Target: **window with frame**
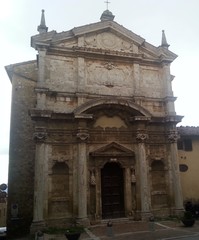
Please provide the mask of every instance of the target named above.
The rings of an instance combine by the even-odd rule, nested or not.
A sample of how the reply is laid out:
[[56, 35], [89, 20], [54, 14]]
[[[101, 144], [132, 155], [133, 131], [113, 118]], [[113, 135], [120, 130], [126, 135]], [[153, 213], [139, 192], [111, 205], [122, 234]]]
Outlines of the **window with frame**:
[[192, 140], [190, 139], [185, 139], [181, 140], [182, 139], [178, 140], [177, 144], [178, 150], [191, 151], [192, 151]]

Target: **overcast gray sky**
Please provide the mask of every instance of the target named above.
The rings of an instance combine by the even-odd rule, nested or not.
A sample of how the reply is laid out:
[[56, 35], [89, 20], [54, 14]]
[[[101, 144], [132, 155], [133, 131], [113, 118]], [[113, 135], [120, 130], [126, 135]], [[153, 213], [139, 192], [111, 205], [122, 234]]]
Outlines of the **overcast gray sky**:
[[[174, 95], [178, 97], [175, 105], [177, 114], [185, 116], [180, 125], [199, 126], [199, 119], [198, 104], [199, 96], [198, 92], [199, 84], [198, 70], [199, 66], [199, 0], [150, 0], [110, 0], [109, 9], [115, 16], [115, 21], [137, 34], [146, 39], [146, 41], [158, 47], [161, 42], [161, 33], [164, 28], [166, 34], [167, 40], [170, 45], [169, 49], [179, 56], [173, 63], [171, 67], [171, 73], [176, 76], [173, 82], [173, 87]], [[0, 51], [1, 55], [0, 60], [0, 87], [1, 91], [0, 98], [1, 115], [0, 122], [0, 183], [7, 182], [8, 150], [9, 146], [9, 128], [11, 89], [11, 84], [3, 67], [10, 64], [36, 59], [36, 51], [30, 47], [30, 36], [37, 34], [37, 27], [40, 23], [41, 9], [45, 9], [46, 24], [50, 31], [55, 30], [58, 32], [65, 31], [75, 27], [99, 21], [102, 13], [106, 8], [105, 0], [59, 0], [55, 1], [49, 0], [2, 0], [0, 3]]]

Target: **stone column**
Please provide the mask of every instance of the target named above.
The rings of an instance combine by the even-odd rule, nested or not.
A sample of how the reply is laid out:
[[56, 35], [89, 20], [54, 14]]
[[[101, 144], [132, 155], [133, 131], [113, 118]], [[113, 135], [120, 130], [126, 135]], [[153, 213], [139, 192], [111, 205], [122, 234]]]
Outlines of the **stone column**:
[[170, 73], [170, 64], [166, 63], [163, 63], [162, 68], [162, 78], [164, 82], [165, 96], [165, 101], [167, 110], [167, 114], [170, 115], [176, 115], [175, 110], [174, 102], [176, 99], [177, 98], [173, 97], [173, 94], [171, 82], [172, 81], [174, 76], [173, 77]]
[[136, 190], [136, 180], [135, 167], [132, 167], [131, 170], [131, 186], [132, 192], [131, 190], [132, 194], [132, 197], [131, 195], [132, 201], [132, 213], [134, 218], [136, 217], [135, 213], [136, 214], [137, 205]]
[[36, 89], [37, 95], [37, 108], [40, 109], [45, 109], [46, 103], [46, 92], [47, 90], [45, 84], [45, 64], [46, 50], [45, 48], [41, 48], [40, 50], [39, 48], [38, 63], [38, 80]]
[[100, 175], [101, 173], [100, 168], [96, 168], [96, 212], [95, 216], [96, 214], [95, 218], [98, 219], [100, 219], [102, 215], [101, 202], [101, 175]]
[[170, 73], [170, 64], [166, 63], [163, 63], [162, 68], [162, 77], [164, 81], [165, 85], [165, 96], [173, 96], [172, 88], [171, 83], [172, 77]]
[[172, 181], [173, 185], [174, 197], [175, 205], [175, 209], [176, 213], [181, 212], [183, 208], [183, 202], [181, 185], [180, 181], [179, 168], [178, 156], [177, 143], [178, 136], [176, 131], [175, 130], [171, 130], [168, 135], [168, 139], [170, 146], [171, 165]]
[[[85, 62], [84, 58], [83, 58], [79, 56], [78, 55], [77, 62], [77, 91], [78, 93], [82, 93], [85, 92]], [[78, 39], [78, 47], [84, 47], [85, 41], [84, 36], [79, 36]]]
[[134, 84], [133, 89], [134, 87], [134, 92], [135, 96], [137, 93], [139, 96], [140, 92], [140, 67], [138, 63], [134, 63], [134, 68], [133, 72], [134, 76]]
[[149, 187], [148, 180], [148, 166], [146, 156], [145, 142], [148, 137], [148, 136], [146, 133], [142, 132], [138, 132], [136, 136], [136, 139], [138, 143], [138, 156], [139, 174], [140, 184], [141, 202], [141, 213], [142, 219], [148, 218], [150, 214], [150, 210], [151, 200]]
[[78, 167], [77, 165], [78, 179], [77, 181], [78, 185], [78, 189], [77, 187], [78, 193], [78, 217], [80, 221], [84, 224], [86, 224], [88, 223], [87, 212], [87, 189], [88, 185], [87, 180], [87, 159], [86, 142], [87, 138], [88, 140], [89, 135], [87, 131], [88, 130], [79, 129], [78, 133], [77, 134], [77, 138], [79, 139], [77, 151], [78, 160], [77, 161]]
[[45, 62], [46, 50], [45, 48], [41, 48], [40, 50], [39, 48], [38, 63], [38, 87], [43, 87], [43, 85], [45, 81]]
[[84, 58], [80, 57], [78, 57], [77, 60], [78, 68], [77, 66], [78, 72], [78, 78], [77, 87], [77, 91], [78, 93], [85, 92], [85, 82], [84, 71], [85, 73], [84, 69], [85, 67]]
[[131, 169], [127, 167], [126, 169], [125, 167], [125, 186], [123, 187], [125, 187], [124, 191], [125, 189], [124, 193], [126, 197], [125, 198], [125, 211], [126, 217], [130, 217], [132, 213], [132, 200], [131, 183]]
[[31, 231], [34, 232], [38, 230], [43, 228], [45, 224], [44, 219], [44, 215], [46, 211], [46, 207], [47, 189], [48, 191], [47, 182], [47, 146], [44, 142], [48, 134], [44, 131], [39, 131], [34, 133], [34, 138], [36, 142], [35, 166], [34, 195], [34, 201], [33, 218], [33, 222], [31, 227]]

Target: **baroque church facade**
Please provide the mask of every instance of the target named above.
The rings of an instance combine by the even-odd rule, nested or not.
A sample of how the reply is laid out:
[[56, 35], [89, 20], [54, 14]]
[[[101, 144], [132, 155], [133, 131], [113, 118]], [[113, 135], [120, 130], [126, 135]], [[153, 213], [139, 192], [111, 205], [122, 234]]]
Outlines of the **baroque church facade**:
[[6, 70], [12, 82], [12, 101], [10, 145], [8, 217], [8, 230], [14, 226], [21, 230], [25, 226], [37, 229], [45, 226], [64, 225], [74, 217], [84, 224], [99, 222], [104, 219], [125, 218], [133, 220], [148, 219], [151, 215], [158, 216], [165, 216], [176, 214], [183, 209], [183, 205], [179, 173], [176, 124], [181, 121], [181, 116], [176, 115], [174, 106], [175, 98], [172, 91], [172, 81], [174, 77], [170, 72], [170, 65], [177, 56], [170, 50], [163, 30], [162, 35], [162, 42], [159, 47], [155, 47], [136, 34], [115, 22], [113, 14], [107, 9], [101, 16], [101, 21], [91, 24], [74, 28], [65, 32], [48, 31], [45, 22], [44, 11], [42, 11], [41, 23], [38, 27], [39, 34], [31, 37], [31, 46], [39, 53], [36, 60], [7, 66]]

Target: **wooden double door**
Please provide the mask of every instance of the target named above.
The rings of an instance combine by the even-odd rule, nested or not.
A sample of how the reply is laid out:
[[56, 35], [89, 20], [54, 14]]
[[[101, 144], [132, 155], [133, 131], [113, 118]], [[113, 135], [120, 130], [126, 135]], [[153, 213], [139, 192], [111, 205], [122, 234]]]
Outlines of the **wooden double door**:
[[103, 219], [118, 218], [124, 217], [124, 181], [123, 170], [118, 163], [112, 162], [105, 164], [104, 168], [101, 171], [101, 183], [102, 203], [102, 217]]

